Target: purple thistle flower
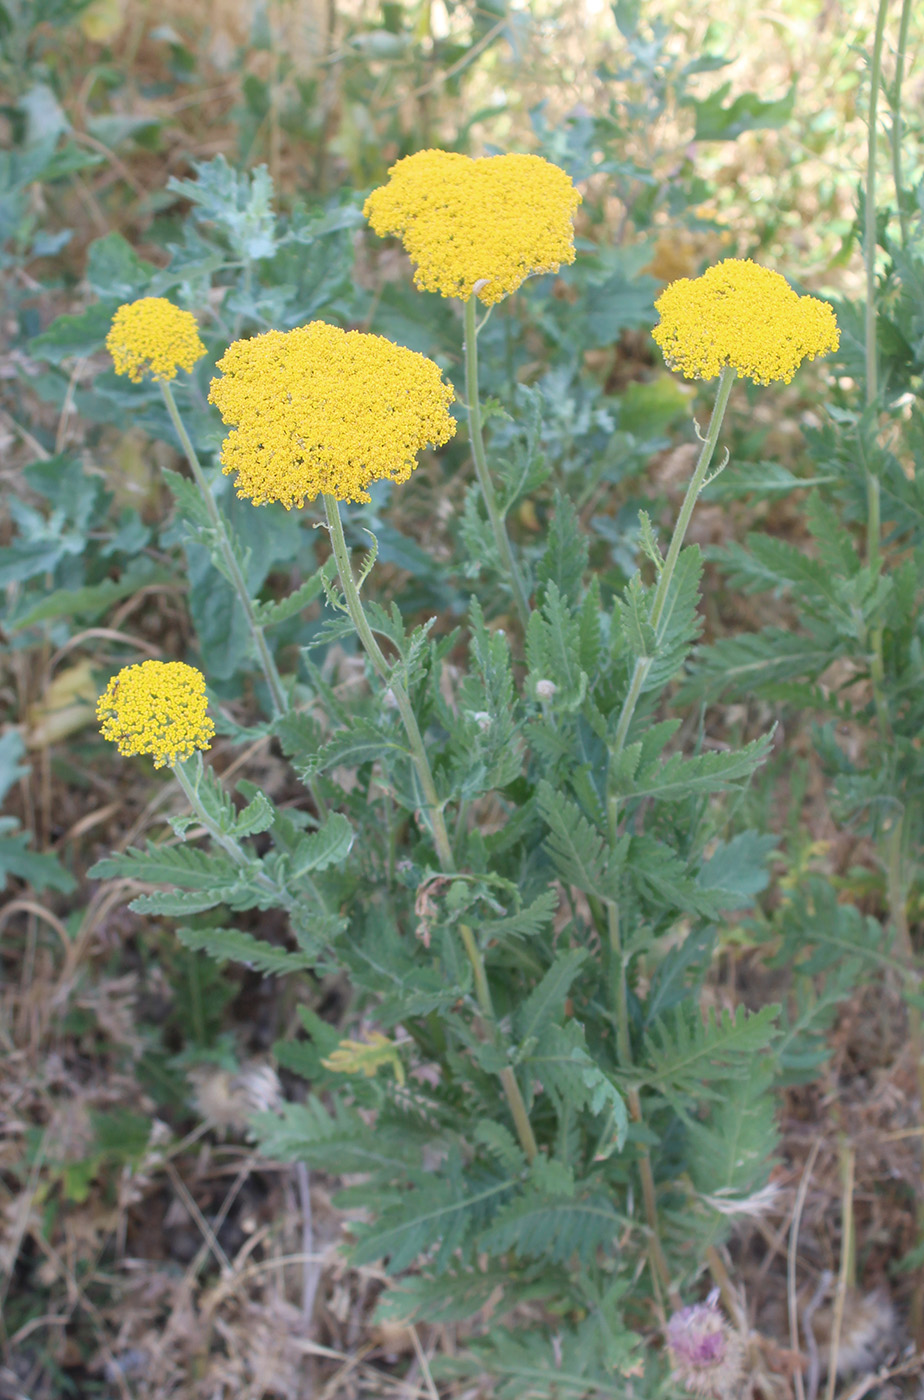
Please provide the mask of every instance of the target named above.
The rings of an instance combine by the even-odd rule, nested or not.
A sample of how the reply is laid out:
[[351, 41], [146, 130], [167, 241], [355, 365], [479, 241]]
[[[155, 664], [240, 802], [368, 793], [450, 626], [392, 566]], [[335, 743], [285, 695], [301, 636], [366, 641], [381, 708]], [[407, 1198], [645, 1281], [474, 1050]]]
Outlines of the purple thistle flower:
[[712, 1295], [706, 1302], [688, 1306], [673, 1314], [667, 1324], [667, 1348], [672, 1363], [673, 1377], [690, 1392], [717, 1400], [727, 1400], [735, 1390], [742, 1370], [742, 1351], [740, 1339], [730, 1328]]

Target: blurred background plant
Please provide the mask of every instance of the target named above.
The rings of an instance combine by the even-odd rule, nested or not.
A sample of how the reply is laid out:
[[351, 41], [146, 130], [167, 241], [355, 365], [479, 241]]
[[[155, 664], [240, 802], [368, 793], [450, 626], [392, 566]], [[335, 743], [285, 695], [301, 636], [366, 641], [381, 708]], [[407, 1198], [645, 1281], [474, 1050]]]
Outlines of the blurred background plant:
[[[163, 0], [0, 0], [0, 202], [3, 659], [0, 681], [8, 722], [0, 741], [3, 1000], [0, 1274], [5, 1302], [3, 1387], [30, 1395], [298, 1395], [309, 1371], [322, 1394], [426, 1394], [429, 1350], [453, 1353], [453, 1323], [420, 1335], [373, 1313], [383, 1283], [375, 1265], [348, 1268], [335, 1251], [343, 1229], [325, 1178], [258, 1160], [244, 1137], [251, 1112], [272, 1107], [299, 1082], [269, 1052], [300, 1025], [340, 1027], [350, 1002], [342, 979], [272, 981], [208, 961], [159, 921], [123, 909], [132, 889], [88, 882], [85, 870], [106, 851], [138, 843], [171, 807], [171, 787], [104, 754], [91, 720], [99, 685], [125, 660], [198, 651], [220, 711], [222, 781], [242, 768], [282, 806], [296, 799], [290, 773], [260, 726], [260, 692], [232, 595], [181, 510], [171, 510], [162, 472], [178, 464], [158, 392], [116, 380], [100, 348], [115, 305], [143, 294], [168, 295], [200, 313], [210, 358], [194, 375], [183, 413], [205, 452], [219, 440], [204, 400], [214, 358], [234, 335], [322, 318], [388, 335], [459, 372], [459, 325], [450, 305], [412, 291], [403, 255], [362, 233], [362, 197], [397, 157], [431, 143], [471, 152], [532, 149], [564, 166], [583, 188], [578, 262], [498, 307], [480, 338], [485, 382], [497, 387], [491, 450], [534, 487], [514, 522], [528, 559], [542, 555], [558, 491], [572, 500], [605, 591], [618, 591], [638, 567], [638, 507], [663, 520], [689, 473], [688, 416], [703, 403], [664, 371], [648, 335], [660, 286], [725, 255], [756, 256], [817, 290], [838, 292], [846, 334], [833, 427], [809, 374], [786, 390], [741, 396], [727, 423], [735, 465], [697, 512], [693, 538], [718, 550], [705, 586], [708, 641], [764, 624], [756, 573], [731, 542], [753, 531], [811, 551], [841, 537], [803, 491], [816, 480], [849, 532], [865, 510], [854, 454], [863, 278], [858, 190], [865, 152], [864, 87], [874, 13], [800, 1], [771, 12], [692, 5], [295, 4], [293, 0]], [[908, 980], [871, 953], [891, 898], [872, 844], [882, 794], [858, 783], [869, 723], [864, 696], [814, 743], [801, 696], [749, 685], [715, 700], [708, 652], [690, 683], [715, 702], [730, 745], [784, 723], [785, 745], [742, 800], [733, 821], [778, 834], [777, 876], [751, 915], [722, 929], [702, 993], [718, 1005], [786, 1000], [793, 1041], [776, 1198], [731, 1244], [740, 1305], [759, 1329], [763, 1383], [791, 1386], [781, 1237], [805, 1166], [801, 1247], [816, 1275], [850, 1255], [855, 1307], [915, 1263], [916, 1084], [890, 1011]], [[465, 442], [458, 441], [401, 493], [349, 513], [353, 545], [368, 525], [380, 543], [375, 586], [409, 617], [462, 615], [475, 528], [464, 497]], [[882, 215], [880, 236], [882, 370], [897, 435], [920, 409], [919, 255]], [[227, 484], [219, 500], [250, 553], [248, 584], [270, 606], [317, 570], [315, 532], [278, 509], [243, 510]], [[921, 190], [921, 16], [912, 16], [905, 60], [904, 188]], [[895, 561], [917, 545], [917, 500], [904, 449], [893, 445], [883, 479], [893, 481]], [[321, 607], [273, 616], [277, 655], [292, 662], [321, 629]], [[918, 665], [911, 614], [885, 636], [897, 697]], [[339, 696], [358, 681], [354, 655], [336, 644], [313, 654]], [[845, 1237], [847, 1164], [866, 1192]], [[913, 705], [895, 778], [916, 772]], [[920, 880], [902, 867], [913, 937]], [[840, 807], [828, 807], [824, 764], [838, 772]], [[887, 31], [886, 96], [894, 71], [897, 19]], [[796, 947], [807, 951], [792, 982], [786, 965]], [[891, 177], [892, 152], [881, 143], [881, 176]], [[890, 1283], [908, 1301], [908, 1274]]]

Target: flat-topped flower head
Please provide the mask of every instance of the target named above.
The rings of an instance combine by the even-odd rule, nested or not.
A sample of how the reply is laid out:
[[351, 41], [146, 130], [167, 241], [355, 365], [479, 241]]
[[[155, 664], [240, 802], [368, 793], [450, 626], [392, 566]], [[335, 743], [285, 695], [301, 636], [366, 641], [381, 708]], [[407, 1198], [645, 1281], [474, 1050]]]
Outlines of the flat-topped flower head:
[[149, 754], [154, 757], [155, 767], [170, 766], [200, 750], [208, 749], [215, 732], [213, 721], [208, 717], [204, 675], [195, 668], [180, 662], [148, 661], [121, 669], [109, 682], [97, 705], [97, 717], [103, 737], [116, 743], [122, 756]]
[[776, 381], [790, 382], [802, 361], [838, 349], [839, 333], [833, 309], [813, 296], [798, 296], [782, 275], [748, 260], [726, 259], [695, 279], [683, 278], [671, 283], [654, 304], [662, 319], [652, 333], [668, 365], [688, 378], [711, 379], [727, 366], [760, 385]]
[[474, 293], [487, 306], [498, 302], [514, 291], [533, 273], [557, 272], [561, 264], [575, 261], [573, 216], [582, 198], [563, 169], [531, 153], [475, 158], [439, 150], [425, 150], [399, 160], [389, 171], [389, 181], [369, 195], [363, 211], [377, 235], [399, 235], [416, 268], [414, 279], [418, 288], [466, 300]]
[[369, 501], [368, 484], [379, 479], [403, 483], [417, 465], [417, 453], [427, 445], [442, 446], [454, 433], [457, 425], [447, 409], [455, 394], [435, 363], [418, 353], [396, 345], [383, 337], [314, 322], [287, 332], [273, 331], [232, 344], [217, 365], [222, 375], [212, 380], [209, 399], [219, 407], [224, 423], [236, 425], [222, 445], [221, 460], [224, 473], [236, 472], [236, 494], [257, 504], [274, 501], [290, 509], [325, 493], [341, 501]]
[[193, 314], [177, 307], [165, 298], [148, 297], [120, 306], [115, 313], [105, 342], [118, 375], [127, 375], [137, 384], [147, 372], [157, 381], [173, 380], [179, 367], [189, 372], [206, 350], [199, 336], [197, 323]]

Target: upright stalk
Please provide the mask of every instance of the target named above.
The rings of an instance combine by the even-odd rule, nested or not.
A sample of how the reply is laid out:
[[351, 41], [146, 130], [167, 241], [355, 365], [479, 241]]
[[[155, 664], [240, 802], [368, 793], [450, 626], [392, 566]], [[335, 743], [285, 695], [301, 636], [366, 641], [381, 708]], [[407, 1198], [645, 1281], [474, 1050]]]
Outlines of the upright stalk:
[[333, 496], [323, 495], [323, 502], [333, 550], [348, 612], [361, 642], [383, 684], [390, 688], [406, 732], [423, 798], [427, 821], [442, 868], [448, 873], [454, 869], [454, 858], [442, 805], [439, 800], [421, 733], [407, 691], [395, 676], [374, 635], [365, 614], [353, 572], [345, 539], [337, 501]]
[[900, 223], [902, 246], [906, 246], [908, 238], [908, 220], [903, 201], [903, 184], [901, 154], [902, 131], [901, 100], [904, 66], [910, 19], [911, 0], [903, 0], [900, 22], [893, 89], [891, 139], [893, 176], [897, 209]]
[[472, 451], [476, 472], [492, 529], [498, 554], [507, 572], [521, 624], [525, 631], [530, 615], [529, 605], [522, 579], [514, 558], [504, 522], [499, 509], [487, 462], [484, 444], [478, 382], [478, 362], [476, 312], [476, 297], [472, 295], [464, 302], [464, 346], [466, 394]]
[[[325, 494], [323, 502], [334, 555], [347, 609], [362, 644], [382, 682], [389, 687], [404, 725], [423, 798], [429, 826], [442, 870], [446, 874], [454, 873], [456, 866], [442, 804], [439, 799], [425, 746], [407, 691], [395, 676], [374, 635], [365, 614], [352, 568], [336, 499]], [[496, 1043], [498, 1034], [484, 961], [473, 932], [466, 924], [460, 924], [460, 936], [472, 969], [475, 992], [482, 1018], [492, 1038]], [[533, 1162], [538, 1150], [523, 1098], [513, 1068], [505, 1067], [499, 1075], [521, 1146], [529, 1162]]]
[[[884, 30], [889, 0], [879, 0], [870, 67], [869, 119], [865, 206], [865, 261], [866, 285], [865, 332], [866, 400], [868, 409], [875, 404], [878, 393], [877, 321], [875, 265], [876, 247], [876, 176], [878, 100], [882, 76], [881, 64]], [[920, 987], [920, 976], [907, 922], [907, 882], [904, 857], [905, 826], [903, 809], [886, 832], [885, 851], [887, 901], [898, 954], [906, 965], [908, 989], [911, 994], [907, 999], [909, 1036], [921, 1101], [919, 1111], [924, 1113], [924, 1023], [915, 999]], [[907, 232], [902, 206], [900, 146], [901, 134], [901, 87], [910, 11], [909, 0], [903, 0], [897, 59], [892, 130], [892, 162], [903, 242]], [[877, 574], [880, 568], [880, 483], [877, 473], [866, 471], [868, 509], [867, 530], [867, 564]], [[882, 742], [889, 740], [884, 690], [883, 628], [878, 625], [872, 635], [871, 676]], [[909, 1320], [911, 1333], [919, 1347], [924, 1339], [924, 1280], [913, 1288]], [[916, 1194], [919, 1240], [924, 1234], [924, 1190], [920, 1186]]]
[[167, 409], [208, 513], [228, 575], [243, 607], [259, 661], [271, 694], [274, 712], [277, 718], [286, 712], [288, 705], [277, 668], [255, 613], [250, 593], [233, 550], [225, 523], [218, 509], [194, 447], [180, 415], [169, 382], [161, 381], [160, 385]]
[[[879, 0], [872, 55], [870, 65], [870, 91], [868, 117], [868, 139], [865, 204], [865, 261], [866, 283], [865, 333], [866, 387], [867, 404], [872, 404], [877, 397], [878, 385], [876, 330], [875, 264], [876, 245], [876, 176], [878, 101], [881, 81], [881, 62], [885, 22], [889, 0]], [[876, 478], [877, 500], [878, 507], [878, 478]], [[874, 546], [878, 552], [878, 536]]]
[[[736, 377], [736, 369], [726, 366], [721, 372], [717, 394], [706, 436], [703, 440], [700, 454], [681, 507], [667, 554], [660, 573], [649, 617], [650, 624], [657, 636], [662, 620], [676, 566], [697, 498], [707, 482], [707, 475], [718, 439], [732, 386]], [[611, 751], [615, 756], [623, 749], [639, 698], [654, 658], [641, 657], [636, 660], [628, 692], [619, 719]]]
[[[640, 1144], [638, 1161], [644, 1209], [649, 1232], [648, 1241], [649, 1262], [653, 1274], [670, 1298], [672, 1308], [676, 1311], [681, 1305], [680, 1298], [672, 1284], [669, 1266], [661, 1244], [655, 1183], [647, 1145]], [[621, 940], [618, 906], [615, 901], [607, 901], [607, 918], [611, 958], [614, 965], [614, 980], [616, 999], [617, 1058], [621, 1069], [625, 1072], [631, 1070], [633, 1062], [628, 1020], [628, 1002], [625, 963]], [[626, 1092], [629, 1116], [633, 1124], [644, 1123], [639, 1089], [631, 1085]]]
[[[688, 486], [658, 580], [648, 620], [657, 640], [683, 543], [697, 499], [705, 485], [736, 374], [732, 367], [722, 369], [715, 402], [694, 472]], [[633, 1061], [628, 1016], [627, 968], [622, 946], [618, 906], [615, 901], [607, 901], [607, 922], [615, 990], [615, 1011], [618, 1060], [624, 1072], [631, 1071]], [[639, 1150], [639, 1168], [643, 1200], [649, 1232], [649, 1256], [652, 1272], [668, 1294], [675, 1309], [680, 1306], [680, 1299], [672, 1286], [669, 1267], [661, 1244], [655, 1184], [647, 1147]], [[611, 761], [622, 751], [653, 658], [639, 657], [636, 661], [611, 748]], [[641, 1100], [637, 1087], [627, 1089], [627, 1102], [630, 1117], [634, 1123], [643, 1123]], [[610, 792], [607, 805], [610, 841], [615, 842], [618, 836], [618, 798]]]

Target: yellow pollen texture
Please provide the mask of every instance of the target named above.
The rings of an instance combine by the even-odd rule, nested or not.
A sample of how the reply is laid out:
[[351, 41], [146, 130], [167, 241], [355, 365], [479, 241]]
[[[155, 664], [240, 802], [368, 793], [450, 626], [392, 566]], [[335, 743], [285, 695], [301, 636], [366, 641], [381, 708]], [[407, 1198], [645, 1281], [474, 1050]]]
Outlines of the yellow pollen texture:
[[421, 289], [467, 300], [474, 292], [485, 305], [495, 304], [517, 289], [530, 274], [556, 272], [561, 264], [575, 261], [573, 216], [582, 199], [566, 172], [539, 156], [518, 153], [478, 158], [437, 150], [424, 150], [398, 161], [390, 170], [388, 183], [370, 193], [363, 211], [377, 235], [399, 235], [416, 268], [414, 282]]
[[727, 365], [760, 385], [775, 381], [790, 382], [802, 361], [838, 349], [839, 333], [834, 312], [827, 304], [809, 295], [799, 296], [782, 275], [748, 260], [726, 259], [695, 279], [684, 278], [671, 283], [654, 304], [662, 319], [652, 333], [668, 365], [688, 378], [712, 379]]
[[457, 425], [447, 409], [455, 393], [432, 360], [379, 336], [314, 322], [287, 332], [273, 331], [231, 345], [217, 365], [222, 375], [212, 380], [209, 396], [227, 424], [236, 425], [222, 445], [221, 460], [224, 473], [236, 472], [236, 494], [255, 503], [279, 502], [289, 510], [326, 493], [341, 501], [369, 501], [368, 484], [377, 480], [406, 481], [417, 464], [417, 453], [427, 445], [442, 446], [454, 433]]
[[115, 313], [106, 341], [117, 375], [128, 375], [133, 382], [138, 383], [147, 371], [157, 381], [167, 381], [175, 378], [178, 367], [189, 372], [206, 350], [199, 336], [197, 323], [193, 314], [175, 306], [165, 298], [149, 297], [120, 306]]
[[157, 768], [188, 757], [198, 749], [208, 749], [215, 731], [213, 721], [208, 717], [204, 675], [195, 668], [184, 663], [150, 660], [122, 669], [109, 683], [97, 703], [97, 717], [103, 737], [116, 743], [122, 756], [150, 754]]

